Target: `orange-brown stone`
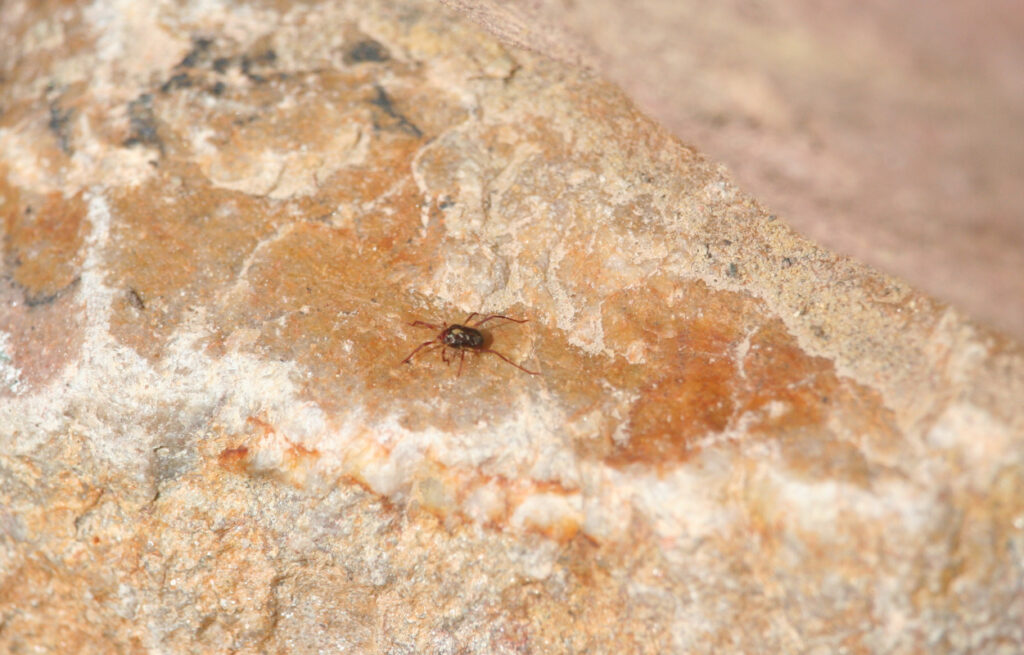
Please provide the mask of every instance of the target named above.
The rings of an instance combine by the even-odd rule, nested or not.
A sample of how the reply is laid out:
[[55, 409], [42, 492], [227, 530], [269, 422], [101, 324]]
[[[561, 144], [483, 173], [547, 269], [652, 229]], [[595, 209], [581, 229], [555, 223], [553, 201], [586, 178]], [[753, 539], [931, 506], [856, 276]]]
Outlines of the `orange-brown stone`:
[[[240, 12], [166, 2], [124, 9], [104, 1], [53, 13], [26, 3], [0, 5], [0, 34], [22, 45], [0, 82], [14, 109], [0, 114], [0, 183], [4, 258], [0, 289], [0, 526], [6, 540], [0, 579], [0, 651], [60, 650], [73, 640], [106, 651], [681, 652], [920, 651], [934, 645], [923, 635], [948, 630], [947, 651], [967, 652], [981, 627], [1009, 641], [1020, 623], [1013, 574], [1020, 548], [1024, 360], [1019, 345], [987, 332], [903, 284], [815, 247], [741, 194], [719, 168], [642, 116], [617, 90], [577, 70], [505, 47], [429, 3], [407, 0], [352, 5], [326, 0], [298, 5], [253, 5]], [[491, 354], [413, 350], [472, 312], [499, 313], [525, 322], [487, 322], [486, 344], [535, 376]]]

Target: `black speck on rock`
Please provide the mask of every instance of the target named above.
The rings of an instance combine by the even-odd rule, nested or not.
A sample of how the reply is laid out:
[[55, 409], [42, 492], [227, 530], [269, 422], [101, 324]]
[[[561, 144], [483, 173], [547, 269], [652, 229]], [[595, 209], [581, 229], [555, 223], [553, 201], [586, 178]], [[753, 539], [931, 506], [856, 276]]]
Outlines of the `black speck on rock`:
[[386, 61], [390, 58], [390, 54], [386, 47], [374, 40], [370, 39], [366, 39], [355, 43], [344, 55], [343, 59], [345, 64], [349, 65], [353, 64], [369, 62], [381, 62]]

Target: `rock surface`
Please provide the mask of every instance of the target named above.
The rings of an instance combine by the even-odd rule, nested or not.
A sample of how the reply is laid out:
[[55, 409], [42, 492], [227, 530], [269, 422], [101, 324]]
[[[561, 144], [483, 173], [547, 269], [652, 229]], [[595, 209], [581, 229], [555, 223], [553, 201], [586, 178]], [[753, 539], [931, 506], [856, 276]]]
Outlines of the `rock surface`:
[[901, 278], [1024, 341], [1024, 200], [1019, 173], [1024, 167], [1024, 38], [1024, 4], [1016, 0], [991, 0], [982, 12], [971, 2], [918, 3], [883, 0], [830, 0], [826, 9], [816, 0], [753, 3], [747, 0], [646, 0], [642, 3], [613, 0], [444, 0], [506, 40], [572, 62], [584, 62], [623, 88], [638, 106], [687, 142], [696, 143], [710, 157], [728, 165], [737, 182], [811, 240]]
[[[432, 4], [411, 2], [252, 4], [94, 2], [47, 7], [24, 1], [0, 6], [3, 42], [0, 120], [0, 210], [3, 220], [0, 343], [0, 649], [6, 652], [377, 652], [386, 653], [1017, 652], [1024, 637], [1024, 351], [909, 287], [804, 241], [735, 187], [727, 173], [641, 115], [616, 89], [572, 68], [506, 47]], [[446, 367], [436, 347], [403, 366], [402, 359], [437, 332], [409, 322], [461, 322], [470, 312], [495, 312], [530, 321], [487, 323], [492, 347], [539, 376], [477, 353]]]

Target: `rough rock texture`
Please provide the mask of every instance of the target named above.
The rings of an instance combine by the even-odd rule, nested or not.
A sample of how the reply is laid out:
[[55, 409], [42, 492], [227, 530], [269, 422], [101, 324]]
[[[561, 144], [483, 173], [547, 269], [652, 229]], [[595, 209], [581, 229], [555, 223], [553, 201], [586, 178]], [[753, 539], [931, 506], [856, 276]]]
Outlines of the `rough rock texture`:
[[[0, 153], [3, 271], [0, 290], [0, 652], [479, 653], [1018, 652], [1024, 633], [1024, 352], [912, 289], [808, 243], [737, 190], [725, 172], [639, 114], [616, 89], [571, 68], [505, 47], [429, 3], [101, 3], [46, 6], [24, 0], [0, 6], [1, 78]], [[533, 377], [493, 356], [470, 354], [460, 377], [435, 348], [405, 366], [398, 362], [436, 332], [409, 322], [460, 321], [476, 310], [529, 318], [529, 323], [488, 322], [493, 348], [541, 374]]]
[[890, 272], [1024, 340], [1024, 196], [1020, 179], [1024, 164], [1024, 4], [1016, 0], [989, 0], [982, 10], [972, 1], [806, 0], [755, 3], [750, 0], [586, 0], [445, 0], [506, 40], [573, 62], [583, 61], [623, 87], [639, 107], [710, 156], [727, 164], [742, 187], [812, 240]]

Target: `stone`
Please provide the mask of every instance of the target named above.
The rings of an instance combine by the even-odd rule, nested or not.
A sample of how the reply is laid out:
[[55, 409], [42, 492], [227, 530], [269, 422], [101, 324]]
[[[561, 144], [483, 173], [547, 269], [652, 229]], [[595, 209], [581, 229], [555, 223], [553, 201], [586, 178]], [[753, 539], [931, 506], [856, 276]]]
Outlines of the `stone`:
[[991, 3], [984, 13], [965, 3], [934, 4], [924, 13], [915, 4], [834, 0], [824, 12], [818, 3], [707, 2], [703, 0], [647, 0], [641, 4], [612, 0], [443, 0], [504, 40], [573, 63], [582, 62], [622, 87], [641, 109], [708, 156], [727, 165], [738, 184], [812, 241], [899, 277], [1022, 341], [1024, 332], [1024, 220], [1018, 177], [1024, 166], [1024, 141], [1016, 137], [1024, 120], [1024, 5], [1010, 0]]
[[[727, 172], [641, 114], [619, 90], [584, 71], [506, 46], [434, 4], [416, 1], [288, 4], [124, 3], [111, 0], [46, 8], [18, 1], [0, 7], [3, 40], [19, 47], [3, 54], [0, 181], [4, 257], [0, 295], [0, 649], [9, 652], [689, 652], [1013, 652], [1024, 639], [1024, 407], [1023, 348], [901, 282], [809, 243], [735, 187]], [[440, 330], [410, 324], [474, 324], [473, 312], [523, 319], [485, 323], [489, 346], [536, 376], [487, 354], [429, 348], [401, 362]]]

